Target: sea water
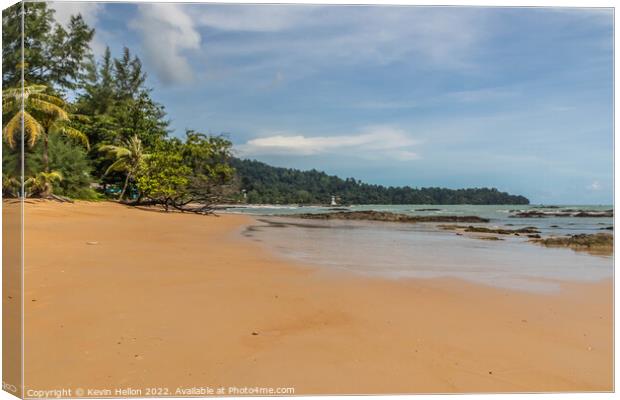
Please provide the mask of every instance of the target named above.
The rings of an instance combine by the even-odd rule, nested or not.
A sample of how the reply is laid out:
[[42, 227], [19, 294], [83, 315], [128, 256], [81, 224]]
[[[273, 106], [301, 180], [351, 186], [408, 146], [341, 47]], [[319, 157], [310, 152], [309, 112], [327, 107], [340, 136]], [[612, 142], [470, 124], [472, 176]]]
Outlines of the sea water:
[[[329, 207], [264, 206], [232, 209], [228, 212], [248, 213], [257, 216], [257, 223], [244, 232], [246, 236], [261, 243], [286, 258], [328, 268], [393, 279], [406, 278], [429, 278], [450, 277], [493, 286], [532, 291], [553, 291], [559, 289], [562, 282], [592, 282], [611, 277], [613, 273], [613, 257], [594, 255], [565, 248], [549, 248], [528, 242], [524, 236], [497, 235], [505, 240], [492, 241], [479, 239], [474, 235], [459, 235], [430, 223], [413, 224], [366, 221], [295, 219], [292, 214], [330, 211]], [[543, 236], [585, 233], [610, 232], [604, 228], [613, 226], [613, 217], [568, 217], [514, 218], [515, 210], [539, 210], [553, 212], [572, 209], [599, 211], [610, 210], [612, 206], [565, 206], [560, 208], [542, 209], [535, 206], [481, 206], [465, 205], [435, 206], [387, 205], [383, 206], [352, 206], [349, 210], [366, 210], [387, 211], [415, 215], [475, 215], [490, 219], [490, 223], [478, 225], [493, 227], [504, 227], [514, 229], [527, 226], [536, 226]]]

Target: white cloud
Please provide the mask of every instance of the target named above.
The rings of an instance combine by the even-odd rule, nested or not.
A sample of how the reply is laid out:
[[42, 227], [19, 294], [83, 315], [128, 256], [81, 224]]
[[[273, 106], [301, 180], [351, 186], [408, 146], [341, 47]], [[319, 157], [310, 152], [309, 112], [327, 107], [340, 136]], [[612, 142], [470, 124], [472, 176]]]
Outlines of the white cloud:
[[[281, 69], [290, 78], [328, 66], [339, 64], [374, 64], [383, 65], [400, 61], [415, 61], [416, 68], [453, 69], [471, 69], [474, 65], [472, 56], [486, 31], [484, 14], [474, 9], [458, 9], [426, 7], [311, 6], [307, 5], [217, 5], [180, 4], [142, 4], [138, 6], [138, 16], [130, 25], [141, 34], [148, 58], [153, 64], [157, 76], [164, 82], [190, 81], [192, 70], [188, 59], [189, 51], [193, 51], [209, 69], [217, 65], [226, 65], [227, 70], [250, 72], [260, 70], [272, 74]], [[201, 42], [199, 30], [204, 30], [205, 41]]]
[[96, 30], [91, 46], [95, 55], [102, 55], [105, 49], [105, 44], [101, 37], [106, 34], [98, 28], [99, 16], [104, 10], [104, 4], [96, 2], [49, 2], [49, 7], [55, 10], [54, 16], [56, 21], [65, 27], [69, 24], [71, 16], [81, 14], [84, 20], [91, 28], [95, 28]]
[[356, 156], [366, 158], [388, 158], [405, 161], [419, 158], [417, 154], [410, 148], [419, 142], [414, 139], [402, 129], [390, 126], [373, 126], [363, 129], [358, 135], [311, 136], [278, 134], [252, 139], [242, 145], [236, 147], [236, 150], [244, 156], [261, 155], [299, 155], [303, 156], [330, 153], [336, 152], [346, 156]]
[[182, 5], [176, 4], [152, 3], [154, 4], [139, 4], [138, 9], [138, 17], [130, 22], [130, 27], [140, 33], [142, 41], [145, 59], [153, 69], [162, 83], [168, 83], [191, 82], [193, 75], [193, 71], [184, 52], [188, 50], [196, 50], [200, 48], [201, 37], [195, 26], [192, 17], [186, 13]]
[[71, 16], [81, 14], [84, 19], [89, 25], [94, 26], [97, 24], [99, 18], [99, 14], [103, 9], [103, 4], [94, 2], [50, 2], [48, 5], [56, 11], [54, 15], [57, 22], [58, 22], [64, 26], [68, 25]]

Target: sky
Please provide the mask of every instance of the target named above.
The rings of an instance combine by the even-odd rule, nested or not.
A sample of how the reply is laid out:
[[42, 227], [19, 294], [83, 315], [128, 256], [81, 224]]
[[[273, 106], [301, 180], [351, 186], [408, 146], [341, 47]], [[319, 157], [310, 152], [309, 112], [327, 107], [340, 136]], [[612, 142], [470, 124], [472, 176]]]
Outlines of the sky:
[[155, 100], [165, 105], [174, 135], [183, 137], [185, 129], [228, 135], [238, 157], [256, 159], [276, 166], [323, 170], [327, 173], [385, 185], [423, 187], [491, 187], [528, 197], [534, 203], [557, 204], [612, 204], [613, 198], [613, 13], [612, 9], [379, 6], [349, 6], [51, 2], [59, 22], [67, 23], [71, 14], [80, 13], [96, 31], [92, 49], [100, 56], [107, 45], [118, 56], [125, 45], [142, 59]]

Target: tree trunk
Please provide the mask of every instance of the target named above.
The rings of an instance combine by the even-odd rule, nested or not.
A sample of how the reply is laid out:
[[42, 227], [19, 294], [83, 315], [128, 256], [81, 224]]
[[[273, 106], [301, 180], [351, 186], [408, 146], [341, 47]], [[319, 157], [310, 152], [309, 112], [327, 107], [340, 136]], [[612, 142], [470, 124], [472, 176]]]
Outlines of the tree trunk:
[[44, 171], [49, 174], [49, 169], [48, 144], [48, 135], [44, 133], [43, 138], [43, 144], [44, 146], [43, 151], [43, 155], [42, 159], [44, 167]]
[[128, 173], [124, 182], [124, 184], [120, 195], [119, 200], [123, 200], [123, 198], [125, 194], [128, 184], [131, 174], [132, 173]]

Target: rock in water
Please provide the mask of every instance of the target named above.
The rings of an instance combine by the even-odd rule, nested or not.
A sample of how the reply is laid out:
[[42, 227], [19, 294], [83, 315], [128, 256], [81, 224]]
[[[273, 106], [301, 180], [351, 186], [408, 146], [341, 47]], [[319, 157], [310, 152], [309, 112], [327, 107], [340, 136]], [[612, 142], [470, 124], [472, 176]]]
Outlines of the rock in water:
[[613, 235], [608, 233], [598, 233], [594, 234], [579, 234], [563, 237], [552, 237], [541, 239], [532, 239], [531, 241], [550, 247], [568, 247], [577, 250], [584, 250], [590, 252], [611, 255], [613, 252]]
[[423, 222], [453, 222], [476, 223], [485, 223], [490, 221], [488, 219], [476, 216], [433, 215], [427, 216], [415, 216], [390, 212], [368, 211], [343, 211], [341, 212], [315, 213], [300, 214], [289, 216], [307, 219], [316, 219], [329, 220], [333, 219], [346, 220], [364, 220], [373, 221], [396, 222], [412, 223]]

